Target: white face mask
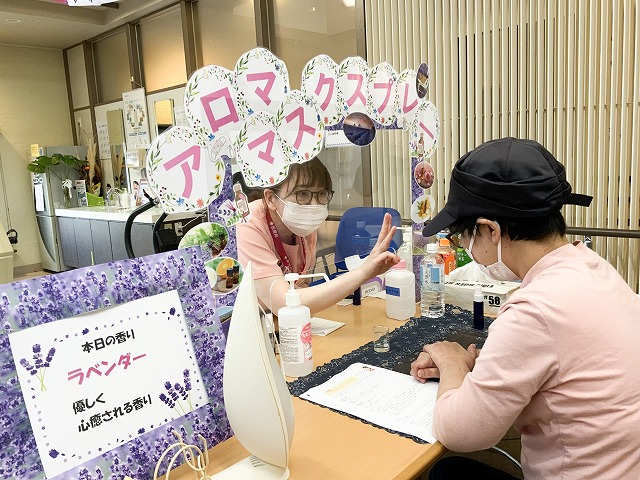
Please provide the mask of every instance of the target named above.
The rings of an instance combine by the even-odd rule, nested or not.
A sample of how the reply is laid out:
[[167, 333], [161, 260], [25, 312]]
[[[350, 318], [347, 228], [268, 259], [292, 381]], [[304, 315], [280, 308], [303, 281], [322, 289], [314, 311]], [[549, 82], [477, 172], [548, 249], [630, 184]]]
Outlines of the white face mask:
[[277, 198], [284, 203], [284, 209], [282, 214], [278, 213], [285, 226], [294, 234], [301, 237], [305, 237], [316, 231], [328, 217], [328, 205], [301, 205], [283, 200], [274, 193]]
[[498, 261], [492, 265], [485, 266], [476, 261], [471, 252], [474, 243], [476, 232], [475, 228], [470, 241], [469, 247], [465, 249], [467, 253], [478, 265], [482, 272], [494, 280], [499, 281], [520, 281], [520, 278], [514, 273], [502, 262], [501, 255], [501, 233], [499, 230], [500, 238], [497, 248]]

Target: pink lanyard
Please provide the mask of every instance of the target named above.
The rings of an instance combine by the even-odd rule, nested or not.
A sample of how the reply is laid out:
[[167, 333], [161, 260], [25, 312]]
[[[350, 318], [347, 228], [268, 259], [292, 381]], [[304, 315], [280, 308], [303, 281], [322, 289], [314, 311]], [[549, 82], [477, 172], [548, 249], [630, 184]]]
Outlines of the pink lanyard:
[[[285, 250], [279, 234], [267, 208], [266, 213], [266, 217], [269, 229], [271, 235], [280, 258], [279, 267], [283, 269], [283, 273], [293, 272], [292, 265]], [[303, 238], [299, 237], [301, 242], [303, 255], [304, 260], [301, 265], [298, 273], [301, 274], [305, 271], [306, 261], [306, 253], [305, 242]], [[284, 272], [285, 268], [288, 272]]]

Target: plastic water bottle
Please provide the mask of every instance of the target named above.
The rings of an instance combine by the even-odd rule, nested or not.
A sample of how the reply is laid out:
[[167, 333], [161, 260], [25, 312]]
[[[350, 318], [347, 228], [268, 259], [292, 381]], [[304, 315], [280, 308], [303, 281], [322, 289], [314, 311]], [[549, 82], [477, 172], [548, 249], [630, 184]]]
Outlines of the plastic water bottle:
[[386, 313], [389, 318], [400, 320], [405, 320], [415, 315], [415, 278], [412, 272], [406, 270], [405, 261], [401, 259], [399, 263], [393, 266], [391, 270], [387, 273], [385, 278], [386, 304]]
[[355, 254], [363, 256], [364, 255], [368, 255], [370, 252], [369, 246], [369, 242], [371, 235], [367, 232], [366, 227], [366, 221], [356, 221], [356, 230], [352, 237], [352, 242]]
[[406, 267], [408, 271], [413, 273], [413, 261], [412, 238], [413, 234], [411, 228], [403, 230], [403, 242], [401, 246], [397, 249], [397, 254], [401, 259], [405, 261]]
[[432, 243], [427, 245], [427, 254], [424, 258], [420, 267], [421, 303], [421, 315], [430, 318], [435, 318], [443, 316], [445, 303], [444, 296], [444, 263], [442, 258], [438, 253], [438, 244]]

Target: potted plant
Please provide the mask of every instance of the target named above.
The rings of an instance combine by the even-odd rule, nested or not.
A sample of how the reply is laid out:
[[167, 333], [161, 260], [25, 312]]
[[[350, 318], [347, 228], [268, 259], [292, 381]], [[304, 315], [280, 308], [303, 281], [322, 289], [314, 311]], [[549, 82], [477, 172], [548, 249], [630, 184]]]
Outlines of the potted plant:
[[[27, 165], [27, 170], [33, 173], [44, 174], [49, 169], [62, 183], [64, 198], [64, 206], [67, 208], [71, 207], [71, 190], [73, 187], [72, 181], [69, 177], [72, 170], [75, 170], [81, 174], [84, 174], [84, 169], [88, 162], [85, 160], [81, 160], [74, 156], [56, 153], [51, 156], [39, 156]], [[63, 176], [60, 176], [57, 170], [49, 168], [57, 165], [62, 165]]]

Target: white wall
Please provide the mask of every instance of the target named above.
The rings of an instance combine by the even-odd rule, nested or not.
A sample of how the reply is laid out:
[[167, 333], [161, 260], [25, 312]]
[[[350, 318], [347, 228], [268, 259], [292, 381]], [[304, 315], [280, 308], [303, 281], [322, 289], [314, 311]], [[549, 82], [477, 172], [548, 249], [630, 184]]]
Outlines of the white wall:
[[37, 231], [30, 177], [25, 165], [31, 160], [29, 148], [32, 143], [43, 145], [72, 145], [73, 143], [62, 51], [50, 49], [41, 49], [0, 45], [0, 159], [4, 173], [4, 184], [0, 183], [0, 199], [5, 192], [8, 200], [6, 207], [0, 210], [0, 217], [5, 227], [17, 229], [19, 236], [18, 252], [14, 257], [14, 267], [37, 266], [41, 262], [37, 241]]

